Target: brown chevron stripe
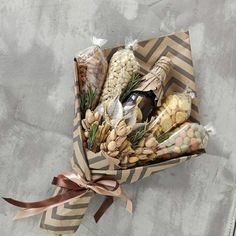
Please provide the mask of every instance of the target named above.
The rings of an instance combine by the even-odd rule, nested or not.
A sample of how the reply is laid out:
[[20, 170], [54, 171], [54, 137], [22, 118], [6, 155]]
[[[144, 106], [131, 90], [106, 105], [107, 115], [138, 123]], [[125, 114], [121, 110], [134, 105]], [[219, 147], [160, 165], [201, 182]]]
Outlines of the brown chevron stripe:
[[93, 169], [107, 170], [109, 166], [107, 159], [102, 158], [104, 159], [96, 163], [92, 164], [89, 165], [90, 168]]
[[140, 46], [145, 47], [146, 45], [150, 40], [144, 40], [146, 41], [142, 41], [138, 43]]
[[40, 225], [41, 228], [55, 233], [56, 232], [63, 232], [64, 234], [67, 233], [72, 233], [76, 232], [79, 226], [80, 225], [76, 226], [55, 226], [44, 223], [46, 218], [46, 212], [44, 212], [42, 216], [41, 222]]
[[126, 183], [131, 183], [132, 178], [135, 172], [135, 168], [132, 168], [127, 179], [126, 178]]
[[191, 44], [187, 43], [175, 35], [172, 35], [168, 36], [168, 37], [182, 46], [189, 50], [191, 50], [190, 45]]
[[176, 57], [177, 57], [185, 62], [191, 66], [193, 66], [192, 60], [191, 60], [180, 52], [175, 50], [174, 48], [167, 45], [164, 51], [160, 54], [159, 59], [162, 56], [166, 56], [168, 52], [169, 53], [170, 53]]
[[121, 180], [122, 174], [121, 173], [122, 171], [121, 170], [117, 170], [115, 175], [114, 176], [118, 181]]
[[139, 180], [143, 179], [146, 172], [146, 169], [148, 168], [145, 167], [144, 166], [140, 175]]
[[189, 117], [189, 121], [197, 123], [199, 123], [199, 120], [194, 117], [192, 115]]
[[193, 75], [189, 73], [182, 68], [175, 64], [173, 65], [173, 69], [180, 73], [189, 79], [193, 81], [195, 80]]
[[82, 141], [80, 140], [81, 141], [74, 142], [73, 145], [75, 152], [75, 156], [78, 161], [79, 165], [83, 171], [86, 177], [86, 179], [90, 180], [90, 171], [87, 164], [87, 160], [85, 160], [85, 156], [84, 151], [82, 145]]
[[162, 37], [158, 39], [154, 45], [147, 54], [148, 55], [144, 56], [138, 52], [137, 51], [134, 53], [137, 58], [143, 62], [145, 62], [146, 63], [150, 58], [156, 50], [160, 45], [164, 39], [164, 37]]
[[92, 159], [89, 159], [88, 161], [89, 165], [91, 165], [97, 162], [102, 161], [105, 159], [103, 156], [97, 156]]
[[[174, 44], [170, 42], [170, 39], [166, 38], [165, 38], [158, 48], [149, 58], [145, 58], [148, 60], [144, 61], [143, 60], [144, 55], [141, 54], [139, 50], [135, 53], [136, 57], [139, 61], [142, 67], [152, 66], [160, 57], [160, 56], [167, 55], [169, 49], [171, 48], [180, 53], [183, 59], [192, 66], [190, 61], [192, 61], [191, 58], [191, 52], [185, 48], [182, 49], [180, 45], [176, 43], [176, 45], [172, 45]], [[172, 50], [173, 54], [178, 54], [173, 51]], [[139, 56], [139, 55], [141, 55], [140, 59]]]
[[149, 52], [152, 47], [153, 49], [153, 46], [157, 43], [158, 39], [159, 38], [154, 38], [148, 42], [145, 46], [146, 47], [143, 47], [139, 45], [138, 47], [134, 52], [135, 54], [136, 52], [144, 57], [146, 57]]
[[[186, 84], [182, 83], [182, 82], [174, 77], [171, 77], [168, 81], [164, 87], [164, 93], [168, 93], [167, 92], [173, 83], [174, 84], [178, 84], [178, 86], [180, 86], [183, 90], [186, 89]], [[173, 89], [172, 92], [175, 92]]]
[[135, 171], [131, 180], [130, 183], [133, 183], [139, 180], [140, 178], [140, 176], [142, 172], [142, 168], [138, 167], [139, 168], [135, 168]]
[[174, 77], [178, 80], [182, 82], [184, 84], [190, 88], [194, 91], [196, 90], [196, 83], [195, 85], [194, 81], [189, 80], [189, 79], [179, 72], [174, 69], [171, 72], [170, 76], [173, 77]]
[[199, 110], [197, 106], [193, 103], [192, 104], [192, 109], [196, 111], [197, 112], [199, 112]]
[[[175, 77], [173, 77], [177, 75], [175, 74], [176, 75], [172, 75], [172, 77], [166, 81], [165, 85], [164, 86], [164, 91], [167, 96], [169, 93], [176, 92], [182, 92], [187, 88], [186, 85], [186, 84], [179, 80]], [[176, 86], [174, 87], [171, 85], [178, 85], [179, 88], [176, 91]], [[194, 88], [189, 86], [189, 88], [191, 88], [194, 92], [195, 90]]]
[[[185, 41], [188, 41], [189, 43], [189, 36], [187, 32], [188, 31], [184, 32], [180, 32], [173, 34]], [[170, 36], [169, 34], [168, 36]]]
[[[75, 212], [77, 214], [73, 215], [59, 215], [57, 212], [57, 208], [53, 208], [51, 217], [55, 220], [61, 220], [59, 221], [64, 220], [62, 221], [67, 220], [76, 220], [80, 219], [78, 220], [82, 219], [84, 214], [79, 215], [79, 214]], [[78, 208], [81, 209], [85, 209], [86, 207], [87, 210], [88, 205], [88, 203], [85, 207], [85, 208]], [[68, 209], [70, 208], [66, 208], [64, 209]]]
[[69, 209], [75, 209], [84, 208], [88, 207], [89, 202], [87, 203], [83, 203], [85, 204], [80, 203], [82, 204], [77, 204], [71, 205], [68, 203], [64, 204], [64, 208]]

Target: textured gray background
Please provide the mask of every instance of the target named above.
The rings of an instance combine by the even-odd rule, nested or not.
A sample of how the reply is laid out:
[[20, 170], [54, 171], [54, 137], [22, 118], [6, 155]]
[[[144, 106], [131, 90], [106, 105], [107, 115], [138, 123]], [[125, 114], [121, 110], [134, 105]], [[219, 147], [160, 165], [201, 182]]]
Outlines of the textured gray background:
[[[235, 146], [236, 136], [236, 81], [235, 77], [236, 45], [236, 4], [235, 0], [208, 0], [204, 1], [150, 0], [74, 0], [35, 1], [29, 0], [0, 0], [0, 181], [0, 194], [7, 196], [12, 196], [28, 200], [40, 200], [53, 193], [49, 182], [53, 176], [68, 168], [72, 149], [73, 87], [73, 57], [78, 51], [90, 45], [90, 39], [92, 35], [100, 36], [109, 39], [108, 47], [123, 43], [126, 36], [132, 36], [141, 40], [154, 36], [167, 34], [175, 31], [190, 30], [196, 80], [199, 88], [200, 108], [203, 123], [213, 122], [218, 134], [211, 138], [208, 151], [212, 156], [205, 156], [157, 174], [141, 182], [125, 188], [134, 201], [135, 209], [133, 216], [128, 215], [121, 203], [118, 199], [96, 226], [91, 216], [102, 198], [98, 197], [91, 204], [81, 227], [75, 235], [108, 235], [138, 235], [209, 236], [232, 235], [236, 211], [235, 175], [236, 171], [236, 150]], [[39, 217], [13, 222], [12, 217], [16, 209], [0, 201], [0, 236], [47, 235], [37, 227]]]

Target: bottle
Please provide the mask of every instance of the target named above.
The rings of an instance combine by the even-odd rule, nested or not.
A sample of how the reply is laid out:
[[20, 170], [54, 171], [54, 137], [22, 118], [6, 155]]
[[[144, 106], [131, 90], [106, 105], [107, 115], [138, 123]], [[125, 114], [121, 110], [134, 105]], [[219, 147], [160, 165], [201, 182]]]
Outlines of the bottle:
[[172, 64], [171, 60], [167, 57], [166, 56], [162, 56], [155, 64], [151, 71], [142, 78], [142, 81], [137, 88], [129, 94], [129, 95], [126, 99], [123, 105], [124, 109], [127, 106], [137, 105], [140, 110], [141, 114], [137, 118], [137, 122], [142, 122], [146, 121], [150, 119], [150, 116], [155, 107], [160, 104], [163, 93], [163, 83], [171, 69]]
[[130, 93], [123, 106], [131, 106], [137, 104], [138, 106], [136, 107], [140, 110], [139, 112], [139, 116], [137, 117], [137, 121], [140, 122], [142, 121], [143, 122], [147, 120], [155, 107], [155, 94], [151, 91], [144, 92], [142, 91], [134, 91]]

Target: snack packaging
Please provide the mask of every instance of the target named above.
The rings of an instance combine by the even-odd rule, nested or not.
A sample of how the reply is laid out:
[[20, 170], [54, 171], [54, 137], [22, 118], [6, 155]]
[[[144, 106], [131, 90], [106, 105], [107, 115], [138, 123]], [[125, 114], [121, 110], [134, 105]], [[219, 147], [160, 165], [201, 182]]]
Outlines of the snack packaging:
[[149, 126], [149, 128], [152, 132], [154, 134], [157, 136], [167, 132], [178, 125], [184, 123], [190, 117], [192, 100], [195, 96], [193, 92], [193, 91], [188, 88], [182, 93], [174, 93], [170, 95], [167, 96], [164, 100], [161, 106], [157, 109], [156, 114], [152, 122]]
[[102, 94], [99, 102], [103, 102], [116, 97], [116, 96], [120, 95], [122, 91], [127, 85], [131, 78], [132, 74], [138, 71], [139, 67], [139, 65], [134, 55], [133, 51], [137, 46], [137, 40], [133, 40], [135, 41], [128, 42], [125, 47], [124, 49], [121, 49], [116, 52], [112, 57], [110, 61], [107, 75]]
[[77, 56], [74, 59], [77, 65], [76, 68], [76, 75], [78, 76], [79, 88], [81, 93], [85, 91], [87, 91], [94, 94], [92, 105], [90, 108], [94, 109], [98, 103], [99, 99], [105, 79], [108, 66], [107, 60], [106, 59], [101, 48], [107, 41], [106, 39], [101, 39], [94, 37], [93, 36], [92, 41], [93, 46], [91, 46], [79, 52]]
[[143, 77], [141, 82], [135, 89], [135, 91], [153, 91], [156, 96], [157, 104], [158, 105], [160, 105], [163, 94], [164, 83], [172, 67], [172, 62], [170, 58], [166, 56], [162, 56], [155, 64], [149, 73], [148, 73]]
[[156, 159], [163, 160], [177, 157], [182, 155], [186, 155], [192, 153], [196, 153], [205, 150], [208, 142], [209, 136], [212, 133], [214, 133], [214, 128], [207, 126], [203, 126], [197, 123], [192, 123], [186, 122], [179, 127], [178, 127], [168, 133], [164, 134], [156, 140], [160, 142], [157, 146]]
[[[123, 105], [125, 107], [129, 107], [136, 104], [137, 106], [136, 112], [138, 113], [137, 120], [140, 122], [144, 122], [150, 120], [150, 116], [156, 106], [160, 104], [163, 93], [163, 84], [167, 78], [168, 75], [171, 69], [172, 65], [171, 59], [163, 55], [155, 64], [148, 74], [147, 74], [141, 78], [139, 76], [134, 83], [137, 86], [129, 86], [130, 81], [127, 86], [129, 88], [124, 91], [121, 96], [121, 101], [125, 101]], [[135, 78], [131, 77], [131, 83]]]

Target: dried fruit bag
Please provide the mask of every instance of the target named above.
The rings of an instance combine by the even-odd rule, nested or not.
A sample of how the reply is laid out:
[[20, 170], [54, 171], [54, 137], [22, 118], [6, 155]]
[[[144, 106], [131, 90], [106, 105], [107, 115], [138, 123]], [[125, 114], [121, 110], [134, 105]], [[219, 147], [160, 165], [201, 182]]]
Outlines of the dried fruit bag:
[[159, 143], [157, 147], [157, 159], [168, 159], [187, 154], [191, 154], [196, 153], [200, 151], [203, 151], [206, 147], [208, 142], [209, 134], [213, 132], [213, 129], [209, 127], [200, 125], [201, 124], [195, 123], [186, 122], [179, 127], [163, 135], [158, 137], [157, 140]]

